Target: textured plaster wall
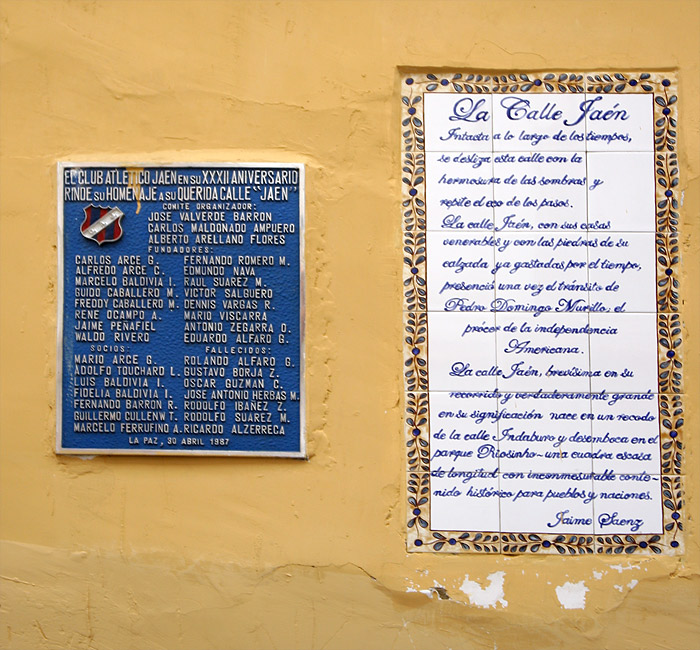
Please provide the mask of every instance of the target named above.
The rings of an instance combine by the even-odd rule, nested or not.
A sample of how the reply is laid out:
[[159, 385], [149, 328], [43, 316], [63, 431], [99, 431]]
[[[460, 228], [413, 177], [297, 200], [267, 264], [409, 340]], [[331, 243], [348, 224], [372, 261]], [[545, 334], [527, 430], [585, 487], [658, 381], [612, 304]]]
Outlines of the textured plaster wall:
[[[699, 462], [692, 440], [687, 453], [687, 550], [684, 558], [516, 557], [407, 555], [405, 551], [404, 460], [402, 428], [398, 86], [398, 68], [420, 66], [495, 69], [679, 68], [682, 182], [685, 189], [684, 226], [687, 415], [690, 435], [698, 443], [698, 279], [700, 272], [699, 3], [695, 1], [283, 2], [3, 0], [0, 7], [0, 288], [3, 294], [0, 316], [0, 647], [12, 649], [392, 648], [690, 650], [700, 647]], [[56, 160], [301, 161], [307, 165], [308, 419], [310, 461], [231, 459], [58, 457], [54, 454], [56, 291]]]

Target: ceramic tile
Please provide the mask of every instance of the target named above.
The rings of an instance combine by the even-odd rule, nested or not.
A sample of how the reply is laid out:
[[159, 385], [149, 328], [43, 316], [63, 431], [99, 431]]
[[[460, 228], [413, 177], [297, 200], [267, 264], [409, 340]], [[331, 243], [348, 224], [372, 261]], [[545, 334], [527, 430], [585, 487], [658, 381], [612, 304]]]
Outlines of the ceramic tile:
[[405, 181], [401, 184], [403, 219], [404, 232], [414, 232], [420, 230], [425, 230], [425, 184], [423, 176], [411, 179], [409, 176], [404, 176]]
[[501, 475], [500, 488], [502, 495], [500, 504], [501, 516], [501, 530], [528, 533], [593, 534], [593, 504], [591, 498], [593, 488], [590, 473], [577, 477], [581, 480], [574, 480], [570, 477], [527, 478], [529, 472], [521, 472], [522, 477], [506, 478]]
[[494, 94], [499, 93], [525, 93], [529, 96], [533, 94], [542, 94], [558, 96], [565, 93], [571, 93], [578, 94], [582, 99], [585, 88], [585, 82], [583, 74], [560, 70], [554, 71], [547, 71], [526, 73], [522, 72], [496, 75], [493, 76], [493, 86], [491, 90]]
[[632, 393], [621, 393], [617, 394], [594, 394], [595, 398], [592, 402], [593, 469], [597, 474], [609, 471], [636, 474], [642, 473], [655, 474], [660, 473], [660, 453], [658, 395], [653, 393], [636, 394]]
[[687, 526], [687, 514], [685, 500], [685, 487], [688, 479], [684, 476], [661, 476], [662, 516], [663, 516], [664, 542], [671, 548], [679, 549], [682, 545], [683, 540], [682, 536], [683, 526]]
[[612, 153], [588, 152], [587, 157], [587, 192], [589, 229], [598, 231], [651, 232], [655, 231], [655, 197], [654, 154], [650, 152], [644, 153]]
[[684, 342], [680, 314], [674, 313], [670, 314], [660, 313], [657, 316], [658, 345], [657, 358], [659, 373], [658, 378], [658, 389], [660, 393], [679, 394], [683, 392], [684, 388], [683, 355], [684, 348], [682, 343]]
[[631, 72], [603, 70], [599, 70], [591, 72], [586, 72], [584, 76], [585, 90], [588, 94], [607, 94], [611, 92], [629, 94], [647, 94], [653, 91], [657, 92], [667, 90], [671, 92], [676, 92], [677, 79], [674, 72]]
[[656, 318], [654, 314], [629, 314], [591, 313], [590, 318], [590, 347], [591, 369], [597, 372], [591, 379], [591, 390], [595, 392], [605, 391], [612, 392], [643, 393], [648, 391], [657, 392]]
[[617, 554], [654, 555], [678, 555], [684, 553], [683, 529], [685, 523], [685, 476], [633, 475], [608, 474], [596, 477], [599, 492], [607, 498], [594, 501], [597, 530], [595, 540], [596, 553], [613, 555]]
[[407, 468], [408, 472], [430, 472], [429, 436], [429, 420], [428, 416], [429, 406], [428, 392], [407, 392], [404, 396], [404, 418], [405, 444], [404, 449], [406, 454]]
[[426, 152], [426, 200], [428, 212], [427, 226], [429, 230], [442, 230], [457, 233], [468, 231], [493, 231], [493, 165], [491, 152]]
[[659, 475], [613, 473], [595, 474], [593, 482], [594, 497], [594, 533], [602, 535], [635, 534], [658, 534], [663, 533], [661, 493], [661, 479]]
[[545, 235], [550, 231], [586, 231], [586, 157], [584, 152], [550, 152], [530, 151], [526, 152], [508, 151], [494, 154], [494, 190], [494, 217], [497, 230], [514, 231], [534, 230]]
[[543, 307], [553, 312], [569, 305], [585, 305], [588, 299], [587, 234], [543, 233], [523, 232], [518, 234], [498, 234], [500, 243], [495, 252], [495, 275], [496, 309], [500, 311], [518, 311], [529, 306]]
[[624, 313], [638, 312], [653, 313], [657, 310], [656, 295], [656, 273], [655, 236], [651, 233], [621, 233], [597, 234], [589, 233], [588, 260], [588, 276], [590, 287], [589, 301], [597, 310]]
[[657, 233], [655, 238], [656, 248], [655, 252], [656, 260], [656, 270], [657, 276], [656, 289], [657, 311], [669, 313], [679, 311], [681, 307], [679, 269], [680, 271], [680, 234], [675, 233]]
[[680, 185], [678, 153], [655, 153], [656, 194], [656, 231], [664, 234], [679, 233], [680, 213], [682, 198], [682, 194]]
[[428, 308], [432, 311], [457, 312], [468, 309], [475, 311], [490, 311], [494, 298], [494, 248], [490, 244], [493, 239], [492, 234], [480, 233], [463, 234], [436, 232], [429, 232], [426, 237], [430, 254], [427, 259], [428, 287]]
[[430, 392], [430, 441], [431, 469], [440, 475], [445, 471], [445, 478], [452, 478], [458, 483], [467, 483], [473, 477], [480, 477], [485, 473], [495, 476], [498, 469], [498, 459], [496, 454], [489, 453], [491, 449], [497, 449], [497, 401], [495, 393], [453, 392]]
[[429, 540], [430, 478], [429, 473], [417, 472], [409, 472], [406, 476], [407, 534], [407, 550], [412, 551], [422, 550], [423, 542]]
[[424, 107], [426, 151], [453, 151], [458, 152], [491, 151], [492, 122], [491, 111], [491, 96], [479, 94], [438, 93], [440, 94], [426, 94], [424, 98]]
[[586, 94], [585, 104], [580, 111], [585, 112], [586, 134], [586, 146], [588, 151], [653, 151], [653, 98], [651, 94], [612, 94], [608, 95]]
[[585, 147], [585, 123], [580, 106], [584, 99], [583, 94], [507, 94], [503, 96], [493, 96], [493, 143], [495, 151], [583, 151]]
[[495, 318], [493, 313], [460, 313], [428, 312], [429, 358], [428, 368], [430, 379], [430, 390], [437, 391], [490, 390], [496, 387], [496, 353], [494, 341]]
[[407, 392], [427, 391], [428, 387], [427, 354], [428, 332], [428, 317], [426, 312], [403, 311], [403, 325], [404, 337], [403, 344], [404, 366], [404, 387]]
[[684, 464], [686, 417], [684, 405], [684, 395], [665, 395], [661, 394], [659, 398], [659, 408], [661, 447], [662, 451], [661, 464], [661, 474], [679, 475], [685, 472]]
[[512, 555], [516, 554], [535, 553], [539, 555], [553, 555], [557, 556], [568, 555], [593, 555], [595, 551], [594, 539], [591, 533], [567, 535], [555, 533], [550, 534], [534, 533], [527, 534], [510, 532], [501, 534], [502, 548], [502, 553]]
[[404, 151], [402, 155], [401, 184], [402, 189], [403, 227], [404, 231], [413, 231], [417, 229], [424, 229], [425, 201], [425, 153], [421, 151]]
[[553, 392], [502, 393], [499, 401], [498, 434], [497, 438], [500, 461], [499, 469], [504, 476], [527, 469], [537, 472], [592, 472], [591, 445], [590, 397], [588, 393], [572, 394]]
[[497, 312], [496, 317], [497, 332], [496, 339], [498, 370], [498, 388], [502, 391], [547, 391], [558, 390], [564, 392], [589, 392], [589, 362], [587, 329], [588, 315], [584, 313], [542, 313], [538, 315]]
[[404, 311], [427, 311], [426, 282], [426, 231], [419, 228], [414, 228], [403, 233], [403, 294]]
[[499, 483], [498, 476], [487, 478], [474, 478], [465, 483], [461, 479], [457, 479], [438, 476], [433, 472], [430, 479], [431, 495], [430, 519], [432, 529], [437, 530], [470, 531], [491, 531], [499, 529]]

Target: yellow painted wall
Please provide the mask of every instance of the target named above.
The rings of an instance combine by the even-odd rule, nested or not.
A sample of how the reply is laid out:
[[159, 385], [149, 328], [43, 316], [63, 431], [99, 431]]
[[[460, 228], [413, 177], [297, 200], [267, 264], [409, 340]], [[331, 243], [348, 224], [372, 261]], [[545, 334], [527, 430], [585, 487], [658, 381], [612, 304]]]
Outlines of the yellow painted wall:
[[[506, 557], [406, 554], [402, 418], [401, 271], [398, 68], [422, 66], [486, 69], [679, 69], [684, 230], [687, 412], [691, 442], [699, 443], [698, 278], [700, 274], [700, 2], [594, 1], [336, 2], [3, 0], [0, 4], [0, 289], [0, 393], [0, 647], [14, 649], [398, 648], [688, 650], [700, 648], [700, 541], [698, 519], [700, 463], [692, 443], [687, 454], [687, 529], [685, 557]], [[307, 365], [309, 461], [211, 458], [57, 457], [54, 453], [56, 298], [56, 161], [301, 161], [307, 165]], [[585, 608], [565, 609], [556, 590], [567, 582], [587, 587]]]

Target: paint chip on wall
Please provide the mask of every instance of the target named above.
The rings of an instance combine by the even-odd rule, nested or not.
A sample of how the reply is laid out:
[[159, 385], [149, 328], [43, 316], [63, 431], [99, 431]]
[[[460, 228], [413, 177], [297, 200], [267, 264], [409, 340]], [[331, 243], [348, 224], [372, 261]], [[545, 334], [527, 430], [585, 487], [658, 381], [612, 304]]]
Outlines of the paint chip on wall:
[[500, 571], [489, 575], [487, 578], [488, 582], [487, 586], [483, 587], [477, 582], [469, 580], [469, 576], [467, 574], [460, 590], [468, 596], [470, 604], [478, 607], [485, 608], [496, 607], [497, 603], [506, 608], [508, 604], [504, 597], [504, 585], [505, 571]]
[[586, 594], [589, 590], [583, 581], [576, 583], [567, 582], [562, 585], [555, 588], [558, 600], [564, 609], [585, 609]]

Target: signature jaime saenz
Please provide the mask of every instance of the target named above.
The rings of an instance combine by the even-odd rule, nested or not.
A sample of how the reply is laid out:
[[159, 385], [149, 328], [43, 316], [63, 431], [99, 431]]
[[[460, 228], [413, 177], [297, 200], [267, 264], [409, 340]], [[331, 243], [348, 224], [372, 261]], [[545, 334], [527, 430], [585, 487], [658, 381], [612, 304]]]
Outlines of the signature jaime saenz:
[[[621, 527], [629, 527], [631, 532], [637, 532], [644, 526], [644, 520], [640, 518], [623, 518], [617, 511], [610, 513], [600, 513], [597, 517], [597, 521], [598, 525], [601, 530], [608, 526]], [[579, 526], [591, 526], [593, 522], [593, 517], [577, 517], [571, 514], [568, 509], [556, 513], [553, 521], [547, 523], [548, 528], [555, 528], [560, 525]]]

